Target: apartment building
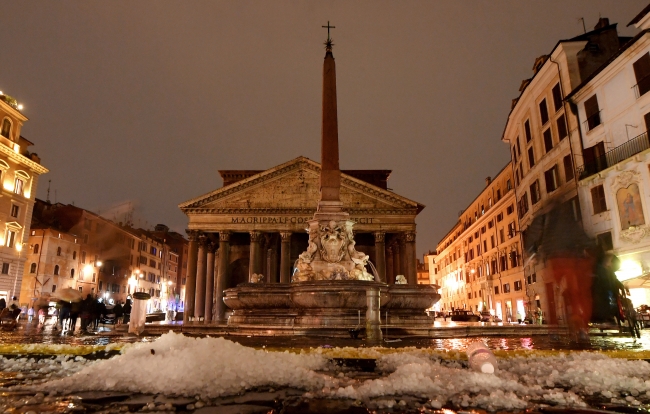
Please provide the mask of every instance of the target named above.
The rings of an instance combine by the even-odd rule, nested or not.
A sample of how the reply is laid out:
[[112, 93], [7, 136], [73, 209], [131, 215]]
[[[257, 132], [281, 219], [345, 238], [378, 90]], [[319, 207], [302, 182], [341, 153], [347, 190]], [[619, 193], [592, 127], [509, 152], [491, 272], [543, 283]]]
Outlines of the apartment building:
[[28, 148], [34, 144], [21, 135], [21, 128], [28, 119], [21, 111], [23, 106], [19, 104], [10, 96], [0, 92], [0, 180], [1, 184], [0, 189], [0, 256], [0, 297], [9, 303], [13, 296], [17, 297], [21, 305], [27, 301], [20, 294], [24, 265], [26, 257], [22, 250], [29, 237], [31, 218], [39, 176], [49, 171], [40, 164], [40, 159], [36, 153], [30, 153]]
[[[517, 211], [520, 227], [512, 230], [526, 243], [525, 231], [535, 218], [544, 214], [558, 204], [570, 203], [576, 223], [581, 221], [581, 210], [578, 195], [575, 164], [583, 162], [579, 124], [577, 117], [564, 101], [565, 96], [614, 55], [629, 38], [619, 38], [615, 24], [610, 24], [607, 18], [601, 18], [594, 30], [573, 38], [559, 41], [550, 53], [537, 58], [533, 67], [533, 77], [524, 81], [520, 88], [520, 96], [514, 100], [501, 140], [509, 145], [514, 175]], [[561, 288], [556, 282], [543, 261], [530, 261], [524, 270], [525, 280], [531, 284], [525, 288], [540, 306], [551, 324], [566, 321]], [[527, 245], [524, 250], [534, 248]]]
[[646, 8], [629, 23], [641, 30], [639, 34], [625, 43], [612, 58], [572, 91], [567, 99], [576, 110], [579, 121], [577, 129], [584, 155], [582, 164], [578, 166], [579, 193], [582, 219], [586, 233], [597, 240], [602, 247], [615, 253], [621, 260], [621, 268], [616, 276], [630, 289], [633, 305], [650, 304], [650, 291], [646, 284], [650, 277], [650, 172], [650, 142], [648, 135], [650, 122], [650, 8]]
[[441, 291], [440, 310], [466, 309], [476, 312], [487, 311], [503, 320], [514, 319], [518, 312], [523, 318], [534, 304], [535, 296], [526, 291], [522, 262], [522, 246], [516, 231], [518, 227], [518, 220], [515, 210], [514, 174], [512, 164], [508, 163], [497, 175], [494, 179], [487, 178], [485, 188], [478, 196], [460, 215], [458, 221], [446, 236], [438, 243], [436, 256], [432, 258], [434, 265], [434, 277], [440, 281]]

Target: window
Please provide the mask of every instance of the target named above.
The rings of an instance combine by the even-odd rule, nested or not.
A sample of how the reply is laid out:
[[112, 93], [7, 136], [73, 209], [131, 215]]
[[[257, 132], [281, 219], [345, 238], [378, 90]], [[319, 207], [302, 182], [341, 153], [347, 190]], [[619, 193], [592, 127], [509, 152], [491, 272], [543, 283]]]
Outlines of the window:
[[140, 264], [142, 264], [146, 265], [148, 261], [146, 257], [142, 256], [140, 258]]
[[8, 230], [6, 236], [6, 241], [5, 245], [8, 247], [14, 247], [16, 232], [12, 230]]
[[559, 183], [557, 170], [557, 166], [553, 166], [553, 167], [545, 172], [546, 193], [550, 193], [554, 191], [559, 187]]
[[498, 295], [499, 293], [499, 286], [494, 286], [494, 291], [495, 295]]
[[150, 248], [150, 254], [155, 255], [157, 254], [157, 250], [156, 247], [152, 246]]
[[562, 105], [562, 96], [559, 82], [558, 84], [557, 84], [553, 87], [552, 92], [554, 106], [555, 112], [559, 111], [561, 109]]
[[501, 222], [503, 219], [503, 213], [499, 213], [496, 218], [497, 223], [498, 222]]
[[541, 200], [541, 196], [539, 184], [539, 180], [535, 180], [535, 182], [530, 186], [531, 200], [532, 205], [534, 205]]
[[496, 196], [496, 201], [498, 202], [501, 198], [501, 190], [499, 189], [497, 189]]
[[516, 149], [514, 145], [513, 145], [512, 150], [513, 160], [516, 164], [517, 161], [517, 158]]
[[61, 256], [62, 251], [61, 247], [57, 247], [57, 256]]
[[509, 222], [508, 229], [508, 234], [509, 238], [511, 238], [515, 236], [516, 228], [515, 230], [515, 225], [514, 221], [510, 223]]
[[612, 250], [613, 248], [613, 244], [611, 232], [605, 232], [607, 233], [602, 233], [597, 235], [597, 244], [602, 247], [604, 251]]
[[156, 262], [154, 260], [150, 259], [149, 262], [149, 266], [155, 268], [156, 268]]
[[499, 259], [500, 268], [501, 272], [503, 272], [507, 270], [507, 258], [505, 255], [501, 255]]
[[77, 260], [76, 259], [77, 254], [76, 251], [73, 251], [73, 260]]
[[533, 147], [530, 147], [528, 150], [528, 156], [529, 168], [531, 169], [533, 168], [535, 164], [535, 160]]
[[499, 230], [499, 238], [501, 243], [504, 243], [505, 240], [504, 235], [504, 230], [503, 228]]
[[81, 263], [84, 264], [86, 263], [86, 253], [87, 252], [83, 251], [81, 253]]
[[56, 285], [52, 285], [52, 292], [53, 294], [56, 290], [57, 286]]
[[491, 244], [491, 248], [494, 248], [495, 246], [495, 239], [494, 235], [491, 235], [490, 238]]
[[83, 289], [81, 286], [78, 288], [79, 292], [82, 292], [83, 290]]
[[17, 218], [19, 213], [19, 206], [18, 206], [14, 204], [11, 207], [11, 213], [10, 213], [12, 217]]
[[103, 287], [103, 281], [99, 281], [98, 291], [101, 292]]
[[520, 218], [524, 216], [528, 211], [529, 207], [528, 198], [528, 194], [526, 191], [521, 198], [518, 203], [518, 210], [519, 216]]
[[573, 165], [571, 157], [571, 155], [566, 155], [563, 160], [565, 175], [565, 181], [568, 182], [574, 178], [574, 174]]
[[604, 189], [602, 185], [598, 185], [591, 189], [592, 202], [594, 214], [598, 214], [603, 212], [607, 210], [607, 207], [605, 198]]
[[650, 90], [650, 54], [647, 53], [639, 59], [633, 63], [633, 67], [637, 84], [635, 90], [636, 88], [637, 98], [643, 95]]
[[30, 267], [30, 273], [36, 273], [36, 267], [37, 267], [36, 263], [32, 263]]
[[517, 136], [516, 141], [517, 155], [521, 156], [521, 151], [519, 136]]
[[546, 102], [546, 99], [544, 99], [539, 103], [539, 107], [541, 123], [543, 125], [547, 123], [549, 119], [548, 110]]
[[83, 242], [84, 244], [88, 244], [88, 240], [89, 238], [88, 234], [84, 234]]
[[512, 203], [511, 205], [507, 207], [506, 211], [508, 215], [512, 214], [514, 211], [514, 206]]
[[91, 229], [91, 220], [87, 218], [84, 218], [84, 229], [89, 230]]
[[33, 253], [36, 254], [39, 252], [39, 244], [37, 244], [34, 246], [34, 250]]
[[525, 134], [526, 138], [526, 142], [529, 143], [531, 140], [532, 139], [530, 126], [529, 120], [526, 120], [524, 124]]
[[560, 141], [564, 139], [568, 135], [567, 130], [565, 118], [564, 114], [563, 114], [557, 118], [556, 122], [558, 134], [558, 138]]
[[522, 289], [522, 282], [520, 281], [515, 281], [514, 284], [514, 290], [517, 291], [521, 291]]
[[60, 268], [59, 265], [55, 265], [54, 270], [54, 275], [59, 275]]
[[20, 178], [16, 178], [15, 181], [14, 193], [19, 195], [23, 195], [24, 181]]
[[509, 293], [510, 291], [510, 287], [509, 283], [505, 283], [503, 286], [503, 293]]
[[593, 95], [593, 96], [586, 100], [584, 104], [586, 117], [586, 130], [589, 131], [601, 124], [600, 113], [599, 107], [597, 99], [597, 95]]
[[70, 272], [70, 278], [74, 278], [75, 270], [76, 269], [71, 269]]
[[551, 128], [547, 128], [543, 133], [544, 144], [546, 153], [548, 153], [553, 147], [553, 142], [552, 137]]
[[507, 190], [508, 191], [512, 189], [512, 186], [511, 181], [512, 180], [508, 179], [506, 184]]
[[1, 132], [1, 135], [9, 139], [11, 139], [10, 135], [11, 129], [11, 123], [6, 117], [3, 121]]

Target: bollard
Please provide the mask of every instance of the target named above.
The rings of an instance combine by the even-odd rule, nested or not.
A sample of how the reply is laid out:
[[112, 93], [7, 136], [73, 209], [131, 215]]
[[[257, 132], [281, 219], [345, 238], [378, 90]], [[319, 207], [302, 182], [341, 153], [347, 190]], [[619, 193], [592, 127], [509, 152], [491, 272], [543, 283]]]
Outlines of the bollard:
[[131, 313], [131, 317], [129, 323], [129, 328], [128, 332], [133, 334], [140, 335], [144, 330], [146, 319], [146, 308], [147, 300], [151, 297], [148, 293], [142, 292], [137, 292], [132, 295], [134, 300]]
[[382, 341], [382, 333], [380, 327], [380, 289], [376, 287], [374, 288], [368, 288], [366, 291], [367, 306], [366, 317], [366, 339], [368, 342], [379, 343]]

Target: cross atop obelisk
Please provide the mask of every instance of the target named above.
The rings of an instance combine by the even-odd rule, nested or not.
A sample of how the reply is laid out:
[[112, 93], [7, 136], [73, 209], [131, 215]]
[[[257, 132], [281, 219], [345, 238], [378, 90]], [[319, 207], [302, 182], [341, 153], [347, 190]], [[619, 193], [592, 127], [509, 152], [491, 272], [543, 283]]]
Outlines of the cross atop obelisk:
[[322, 123], [321, 146], [320, 200], [318, 206], [317, 215], [336, 213], [342, 213], [342, 203], [340, 199], [340, 178], [339, 159], [337, 113], [336, 80], [335, 63], [331, 48], [332, 44], [329, 32], [330, 28], [335, 28], [329, 24], [322, 27], [328, 29], [328, 38], [326, 44], [326, 54], [324, 59], [323, 74]]
[[330, 34], [330, 28], [335, 28], [335, 26], [330, 26], [330, 22], [328, 20], [327, 26], [322, 26], [322, 28], [327, 28], [328, 30], [328, 37], [326, 43], [325, 42], [326, 48], [327, 50], [331, 51], [333, 45], [332, 40]]

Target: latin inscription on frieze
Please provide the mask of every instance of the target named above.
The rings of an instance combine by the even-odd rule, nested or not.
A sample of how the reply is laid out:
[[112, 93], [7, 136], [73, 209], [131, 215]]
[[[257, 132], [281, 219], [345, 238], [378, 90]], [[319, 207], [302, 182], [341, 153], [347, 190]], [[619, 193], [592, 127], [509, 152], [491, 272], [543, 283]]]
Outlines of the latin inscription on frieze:
[[[312, 217], [292, 216], [289, 217], [285, 216], [248, 216], [244, 217], [231, 217], [231, 224], [301, 224], [306, 223], [313, 218]], [[363, 217], [359, 218], [351, 218], [352, 221], [361, 224], [373, 224], [374, 218]]]

